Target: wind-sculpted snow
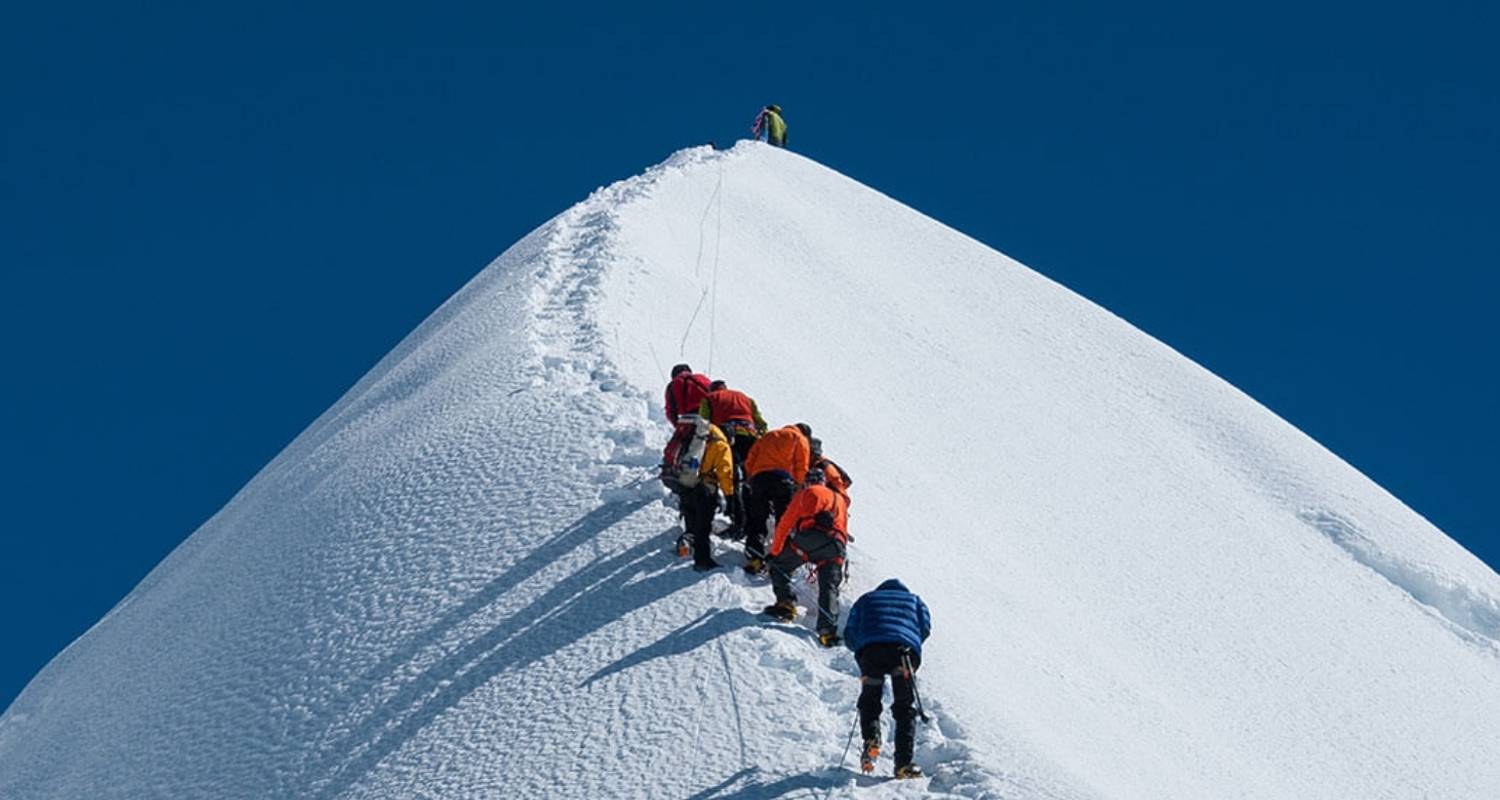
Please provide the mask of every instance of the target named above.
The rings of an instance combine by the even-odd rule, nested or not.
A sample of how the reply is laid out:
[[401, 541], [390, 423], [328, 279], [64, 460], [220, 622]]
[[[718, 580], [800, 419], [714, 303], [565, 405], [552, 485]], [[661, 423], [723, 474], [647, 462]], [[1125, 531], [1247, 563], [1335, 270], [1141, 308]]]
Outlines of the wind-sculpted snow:
[[1304, 509], [1299, 516], [1362, 564], [1389, 580], [1392, 584], [1451, 623], [1462, 636], [1500, 652], [1500, 601], [1461, 580], [1450, 577], [1433, 568], [1414, 563], [1387, 553], [1354, 523], [1333, 512], [1314, 509]]
[[[1500, 578], [1397, 501], [1233, 388], [1100, 309], [988, 248], [795, 154], [747, 143], [727, 152], [687, 149], [640, 176], [600, 190], [509, 249], [418, 328], [89, 632], [52, 661], [0, 720], [0, 797], [638, 797], [1375, 798], [1500, 796], [1500, 767], [1490, 754], [1500, 729]], [[919, 730], [917, 757], [930, 779], [895, 783], [852, 774], [853, 656], [818, 648], [806, 622], [778, 624], [757, 615], [771, 591], [739, 571], [739, 550], [717, 543], [726, 570], [700, 575], [670, 553], [678, 522], [651, 473], [667, 431], [657, 404], [666, 367], [682, 359], [753, 394], [774, 425], [806, 420], [855, 479], [847, 599], [894, 575], [927, 598], [935, 620], [919, 683], [932, 722]]]

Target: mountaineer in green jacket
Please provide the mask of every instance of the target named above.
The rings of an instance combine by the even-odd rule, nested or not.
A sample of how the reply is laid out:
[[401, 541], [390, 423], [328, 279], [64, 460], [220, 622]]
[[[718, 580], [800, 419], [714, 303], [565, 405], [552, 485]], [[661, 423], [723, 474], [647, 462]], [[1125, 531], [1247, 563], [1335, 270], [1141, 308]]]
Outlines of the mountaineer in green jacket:
[[781, 115], [781, 108], [775, 104], [768, 104], [757, 116], [752, 127], [753, 138], [760, 139], [763, 130], [767, 142], [774, 146], [785, 148], [787, 126]]

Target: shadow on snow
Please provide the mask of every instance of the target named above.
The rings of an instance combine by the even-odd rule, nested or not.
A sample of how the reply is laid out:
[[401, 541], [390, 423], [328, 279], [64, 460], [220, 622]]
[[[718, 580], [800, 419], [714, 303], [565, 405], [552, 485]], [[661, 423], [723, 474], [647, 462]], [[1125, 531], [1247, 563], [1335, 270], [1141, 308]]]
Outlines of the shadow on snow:
[[[322, 760], [305, 775], [299, 796], [332, 798], [346, 791], [435, 719], [501, 673], [524, 669], [619, 619], [626, 611], [649, 605], [694, 583], [699, 577], [690, 570], [666, 569], [674, 563], [658, 533], [611, 557], [591, 563], [562, 580], [481, 635], [460, 644], [364, 713], [351, 729], [320, 746]], [[359, 694], [376, 692], [428, 648], [441, 644], [451, 632], [510, 590], [581, 545], [597, 537], [651, 502], [644, 500], [598, 507], [542, 544], [420, 634], [412, 638], [358, 679], [342, 711], [357, 707]], [[672, 646], [658, 643], [607, 668], [595, 677], [670, 653]], [[343, 713], [321, 714], [323, 720], [334, 724]], [[711, 630], [729, 630], [723, 623], [715, 623]]]
[[768, 800], [787, 796], [802, 789], [808, 792], [832, 790], [849, 782], [851, 777], [845, 773], [825, 771], [795, 774], [770, 782], [760, 782], [756, 780], [760, 768], [746, 767], [718, 784], [690, 796], [687, 800]]
[[697, 618], [668, 634], [656, 642], [632, 653], [601, 669], [584, 681], [580, 688], [586, 687], [603, 678], [659, 658], [684, 654], [694, 650], [733, 630], [754, 625], [759, 622], [757, 616], [739, 608], [705, 612]]

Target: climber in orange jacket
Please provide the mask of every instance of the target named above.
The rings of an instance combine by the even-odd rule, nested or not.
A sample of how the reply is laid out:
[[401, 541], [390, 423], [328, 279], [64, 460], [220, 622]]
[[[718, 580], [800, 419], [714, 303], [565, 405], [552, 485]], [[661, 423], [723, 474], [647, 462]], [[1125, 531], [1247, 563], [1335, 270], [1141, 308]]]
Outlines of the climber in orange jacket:
[[744, 474], [748, 477], [745, 505], [745, 570], [753, 575], [764, 571], [764, 544], [769, 521], [773, 516], [779, 520], [804, 478], [809, 465], [811, 428], [803, 422], [771, 431], [760, 437], [751, 447], [745, 460]]
[[811, 428], [805, 422], [779, 428], [761, 436], [750, 450], [745, 461], [746, 472], [752, 479], [757, 475], [771, 471], [782, 472], [796, 484], [801, 484], [809, 465]]
[[794, 619], [796, 612], [795, 596], [791, 586], [791, 575], [804, 563], [816, 564], [819, 588], [817, 630], [821, 644], [828, 648], [837, 644], [838, 610], [837, 592], [842, 582], [848, 536], [847, 501], [844, 496], [826, 485], [824, 473], [814, 468], [805, 473], [806, 487], [797, 493], [779, 519], [769, 552], [771, 579], [776, 602], [763, 610], [769, 615], [786, 620]]
[[853, 481], [849, 474], [822, 453], [822, 439], [810, 437], [810, 469], [821, 469], [825, 476], [825, 482], [827, 486], [842, 495], [847, 503], [850, 499], [848, 490]]

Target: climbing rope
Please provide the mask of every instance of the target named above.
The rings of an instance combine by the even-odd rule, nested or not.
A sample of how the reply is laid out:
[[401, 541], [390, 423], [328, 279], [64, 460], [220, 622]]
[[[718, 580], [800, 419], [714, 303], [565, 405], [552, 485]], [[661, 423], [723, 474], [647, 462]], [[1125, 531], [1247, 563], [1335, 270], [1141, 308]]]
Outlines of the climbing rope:
[[701, 277], [701, 270], [705, 241], [704, 230], [710, 213], [713, 209], [722, 189], [722, 162], [721, 162], [718, 180], [700, 218], [699, 237], [697, 252], [695, 259], [695, 277]]
[[697, 304], [684, 332], [679, 349], [679, 356], [685, 356], [686, 343], [691, 333], [692, 328], [701, 309], [704, 301], [709, 296], [709, 288], [704, 288]]
[[712, 272], [710, 286], [704, 288], [684, 331], [679, 348], [679, 355], [686, 357], [686, 345], [704, 303], [712, 295], [710, 306], [710, 325], [708, 374], [712, 374], [712, 365], [715, 333], [716, 301], [722, 227], [722, 193], [724, 182], [723, 161], [720, 157], [717, 180], [713, 191], [700, 219], [699, 239], [697, 253], [695, 260], [695, 276], [700, 278], [706, 241], [705, 229], [709, 215], [717, 206], [718, 214], [715, 221], [716, 230]]
[[710, 306], [710, 330], [709, 343], [708, 374], [713, 375], [713, 366], [716, 324], [717, 294], [719, 282], [719, 269], [722, 232], [724, 169], [724, 160], [721, 156], [718, 160], [719, 171], [716, 193], [718, 210], [717, 211], [714, 255], [712, 275], [712, 290]]

